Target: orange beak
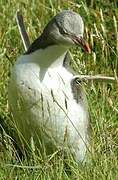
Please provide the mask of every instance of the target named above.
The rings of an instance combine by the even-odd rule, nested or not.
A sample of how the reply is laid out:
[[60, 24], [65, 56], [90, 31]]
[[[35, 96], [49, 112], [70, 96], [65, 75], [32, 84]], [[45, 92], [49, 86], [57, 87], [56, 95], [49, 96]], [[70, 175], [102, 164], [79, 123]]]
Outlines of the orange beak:
[[91, 53], [91, 49], [88, 43], [81, 37], [74, 37], [73, 40], [77, 45], [80, 44], [78, 45], [82, 45], [81, 46], [86, 52]]

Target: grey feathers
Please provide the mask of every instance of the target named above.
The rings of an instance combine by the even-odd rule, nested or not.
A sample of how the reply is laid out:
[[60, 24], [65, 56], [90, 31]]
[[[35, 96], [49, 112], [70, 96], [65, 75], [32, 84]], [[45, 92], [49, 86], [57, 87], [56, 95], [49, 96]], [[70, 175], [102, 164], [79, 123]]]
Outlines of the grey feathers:
[[83, 36], [83, 32], [84, 26], [83, 21], [80, 15], [72, 11], [68, 10], [64, 10], [58, 14], [48, 23], [44, 29], [44, 30], [40, 37], [37, 38], [31, 45], [28, 50], [25, 54], [29, 54], [39, 49], [44, 49], [49, 46], [54, 45], [64, 45], [68, 47], [68, 46], [73, 45], [73, 40], [72, 42], [71, 36]]

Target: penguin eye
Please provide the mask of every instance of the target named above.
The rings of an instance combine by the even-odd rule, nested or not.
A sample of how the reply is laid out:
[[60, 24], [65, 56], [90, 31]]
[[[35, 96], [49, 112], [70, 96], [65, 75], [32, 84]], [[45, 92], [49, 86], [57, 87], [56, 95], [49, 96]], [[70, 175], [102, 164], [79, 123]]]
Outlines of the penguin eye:
[[57, 21], [55, 21], [59, 30], [60, 34], [64, 35], [68, 35], [67, 30], [64, 28], [60, 27], [60, 26]]
[[67, 31], [63, 28], [60, 28], [59, 26], [59, 32], [64, 35], [68, 35]]

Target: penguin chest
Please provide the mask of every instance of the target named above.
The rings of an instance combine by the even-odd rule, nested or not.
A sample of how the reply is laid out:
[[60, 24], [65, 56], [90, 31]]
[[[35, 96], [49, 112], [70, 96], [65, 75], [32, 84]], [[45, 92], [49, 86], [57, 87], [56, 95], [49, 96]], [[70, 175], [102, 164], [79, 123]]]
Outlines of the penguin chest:
[[78, 91], [80, 99], [81, 100], [77, 102], [73, 93], [74, 93], [72, 89], [72, 83], [74, 76], [64, 68], [55, 68], [48, 70], [42, 82], [42, 91], [44, 96], [43, 100], [44, 112], [47, 116], [48, 117], [43, 119], [47, 119], [47, 123], [48, 127], [54, 127], [54, 129], [59, 133], [57, 133], [60, 137], [64, 137], [65, 130], [69, 132], [67, 133], [71, 135], [71, 139], [73, 142], [76, 136], [77, 139], [78, 135], [78, 131], [80, 132], [84, 132], [87, 122], [87, 115], [86, 111], [82, 97], [80, 97], [82, 94], [81, 95], [82, 88], [81, 90], [79, 89]]

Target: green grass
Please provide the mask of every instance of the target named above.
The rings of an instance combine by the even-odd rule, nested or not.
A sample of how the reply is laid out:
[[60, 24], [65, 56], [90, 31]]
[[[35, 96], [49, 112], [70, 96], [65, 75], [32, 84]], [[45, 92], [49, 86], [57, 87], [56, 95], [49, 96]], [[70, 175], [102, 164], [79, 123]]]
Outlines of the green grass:
[[86, 26], [85, 29], [85, 36], [91, 45], [93, 51], [91, 55], [86, 54], [80, 49], [78, 47], [71, 50], [73, 54], [74, 60], [72, 63], [73, 68], [79, 73], [84, 74], [101, 74], [111, 76], [118, 75], [118, 22], [118, 5], [115, 0], [111, 2], [110, 0], [102, 1], [83, 1], [73, 0], [69, 1], [59, 0], [35, 0], [31, 1], [25, 0], [19, 0], [18, 2], [14, 0], [0, 0], [0, 179], [37, 179], [50, 180], [61, 179], [59, 180], [73, 179], [77, 177], [81, 180], [93, 180], [91, 179], [100, 180], [116, 180], [118, 177], [117, 173], [118, 161], [117, 162], [118, 154], [118, 112], [118, 83], [100, 82], [92, 82], [85, 85], [87, 93], [91, 117], [91, 128], [92, 130], [91, 141], [93, 149], [90, 155], [90, 160], [89, 164], [84, 166], [76, 163], [69, 154], [65, 159], [63, 156], [63, 152], [56, 152], [52, 155], [48, 156], [36, 155], [32, 153], [30, 160], [26, 158], [22, 161], [18, 161], [15, 156], [15, 149], [11, 142], [9, 134], [12, 130], [10, 124], [10, 116], [7, 99], [8, 89], [7, 90], [10, 74], [10, 70], [16, 59], [24, 51], [21, 39], [18, 30], [15, 19], [16, 10], [21, 9], [27, 26], [27, 30], [32, 42], [41, 32], [45, 25], [49, 20], [52, 17], [58, 12], [63, 9], [71, 9], [81, 14], [84, 20]]

